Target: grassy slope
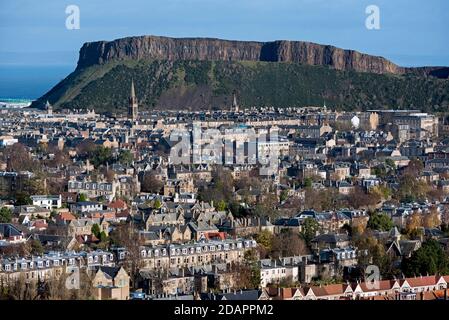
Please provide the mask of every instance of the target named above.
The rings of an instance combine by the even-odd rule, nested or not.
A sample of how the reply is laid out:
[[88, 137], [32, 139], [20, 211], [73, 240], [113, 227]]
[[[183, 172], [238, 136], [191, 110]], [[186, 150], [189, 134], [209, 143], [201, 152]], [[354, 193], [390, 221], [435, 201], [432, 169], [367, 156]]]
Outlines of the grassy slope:
[[351, 72], [343, 72], [320, 66], [305, 66], [291, 63], [198, 61], [127, 61], [125, 62], [112, 62], [99, 66], [93, 66], [71, 74], [41, 99], [48, 100], [57, 107], [78, 108], [94, 108], [98, 111], [123, 112], [126, 108], [131, 79], [135, 81], [139, 104], [145, 108], [158, 107], [160, 96], [164, 95], [164, 104], [159, 107], [183, 108], [187, 105], [198, 105], [222, 107], [229, 102], [228, 98], [235, 89], [243, 106], [268, 105], [284, 107], [289, 106], [322, 105], [324, 99], [328, 106], [335, 106], [341, 109], [398, 108], [416, 107], [430, 111], [446, 111], [449, 104], [449, 80], [408, 77]]

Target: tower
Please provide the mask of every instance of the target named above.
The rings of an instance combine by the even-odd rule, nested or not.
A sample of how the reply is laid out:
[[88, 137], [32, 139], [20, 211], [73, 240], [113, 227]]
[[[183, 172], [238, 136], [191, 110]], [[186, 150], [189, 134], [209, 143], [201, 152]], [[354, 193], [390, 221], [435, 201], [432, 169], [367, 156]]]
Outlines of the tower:
[[48, 100], [47, 99], [45, 106], [46, 110], [48, 115], [52, 115], [53, 111], [52, 105], [50, 104]]
[[234, 91], [233, 96], [232, 110], [235, 112], [239, 112], [239, 107], [237, 101], [236, 93]]
[[135, 94], [134, 83], [132, 79], [131, 88], [131, 94], [128, 100], [128, 118], [133, 121], [137, 121], [138, 115], [138, 104], [137, 99]]

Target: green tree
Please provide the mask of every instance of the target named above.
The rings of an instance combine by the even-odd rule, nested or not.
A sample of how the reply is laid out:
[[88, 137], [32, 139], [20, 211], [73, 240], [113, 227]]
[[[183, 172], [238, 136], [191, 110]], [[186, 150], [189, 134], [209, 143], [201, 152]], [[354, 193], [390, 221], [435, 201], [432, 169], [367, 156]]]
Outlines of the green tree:
[[161, 201], [158, 199], [157, 198], [154, 202], [153, 207], [155, 209], [160, 209], [162, 205]]
[[384, 213], [375, 213], [370, 216], [367, 227], [371, 229], [371, 230], [388, 231], [392, 229], [394, 225], [390, 217]]
[[427, 241], [422, 244], [421, 248], [414, 252], [411, 257], [402, 261], [402, 268], [401, 268], [406, 276], [425, 275], [445, 274], [449, 274], [449, 257], [445, 253], [441, 246], [437, 241], [432, 239]]
[[269, 253], [272, 249], [273, 241], [273, 236], [269, 231], [265, 230], [262, 231], [256, 234], [255, 239], [262, 250], [263, 250], [265, 254]]
[[318, 230], [319, 230], [319, 226], [318, 222], [314, 219], [310, 217], [308, 217], [303, 222], [301, 234], [305, 241], [307, 245], [309, 245], [311, 240], [315, 237]]
[[91, 230], [92, 234], [96, 236], [96, 237], [100, 239], [100, 233], [101, 233], [99, 225], [95, 223], [92, 227]]
[[10, 223], [12, 219], [12, 213], [10, 209], [5, 207], [2, 207], [0, 210], [0, 223]]
[[386, 159], [385, 162], [385, 164], [389, 166], [392, 170], [396, 170], [396, 166], [394, 161], [391, 159]]
[[80, 193], [78, 197], [78, 201], [80, 202], [84, 202], [88, 200], [86, 195], [84, 193]]
[[102, 231], [99, 236], [99, 238], [101, 242], [105, 242], [108, 241], [108, 238], [105, 232], [103, 231]]
[[311, 188], [312, 186], [313, 181], [312, 178], [308, 177], [304, 179], [304, 187], [307, 188]]
[[101, 146], [96, 148], [91, 152], [89, 154], [89, 159], [96, 168], [102, 165], [106, 165], [106, 163], [111, 163], [112, 161], [112, 151], [110, 148], [106, 148], [106, 147]]
[[32, 200], [29, 195], [29, 194], [21, 192], [19, 193], [17, 193], [15, 199], [16, 199], [15, 204], [15, 205], [19, 206], [20, 205], [30, 205], [32, 204]]
[[218, 211], [225, 211], [227, 206], [225, 201], [224, 200], [220, 200], [217, 204], [217, 207], [216, 207]]
[[288, 192], [287, 190], [283, 190], [280, 195], [280, 202], [285, 202], [283, 201], [287, 200], [288, 196]]
[[129, 150], [121, 150], [119, 154], [119, 155], [118, 159], [121, 164], [128, 165], [132, 163], [134, 159], [134, 158], [132, 154]]
[[37, 255], [42, 255], [44, 253], [44, 249], [40, 241], [38, 240], [33, 239], [32, 241], [31, 239], [30, 245], [31, 249], [31, 253]]

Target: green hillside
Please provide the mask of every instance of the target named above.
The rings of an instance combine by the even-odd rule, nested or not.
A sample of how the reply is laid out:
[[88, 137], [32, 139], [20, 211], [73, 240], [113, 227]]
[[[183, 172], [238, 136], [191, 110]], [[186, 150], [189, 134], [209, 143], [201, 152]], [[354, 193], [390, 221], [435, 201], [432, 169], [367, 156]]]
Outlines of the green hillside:
[[240, 105], [244, 107], [259, 106], [273, 106], [282, 107], [316, 105], [322, 105], [324, 99], [328, 106], [346, 110], [380, 108], [418, 108], [429, 111], [447, 111], [449, 104], [449, 79], [426, 78], [408, 75], [401, 76], [339, 71], [324, 66], [308, 66], [290, 63], [255, 62], [195, 61], [142, 61], [111, 62], [75, 71], [37, 101], [36, 105], [42, 106], [47, 99], [57, 108], [67, 108], [94, 109], [98, 112], [115, 112], [120, 113], [126, 110], [131, 80], [134, 79], [139, 104], [143, 110], [152, 108], [163, 109], [217, 109], [230, 107], [232, 92], [237, 91]]

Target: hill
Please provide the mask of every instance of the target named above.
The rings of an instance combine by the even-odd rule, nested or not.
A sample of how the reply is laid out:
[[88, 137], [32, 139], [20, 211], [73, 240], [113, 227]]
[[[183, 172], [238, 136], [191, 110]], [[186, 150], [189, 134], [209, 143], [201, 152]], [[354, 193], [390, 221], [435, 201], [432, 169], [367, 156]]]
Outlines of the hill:
[[385, 59], [347, 50], [305, 42], [276, 41], [267, 43], [219, 40], [215, 39], [180, 39], [147, 36], [121, 39], [109, 42], [104, 41], [84, 44], [80, 51], [80, 57], [76, 70], [35, 102], [32, 106], [43, 107], [47, 99], [57, 108], [71, 108], [94, 109], [99, 112], [122, 112], [126, 110], [131, 80], [134, 79], [139, 105], [144, 108], [173, 109], [217, 109], [230, 107], [232, 93], [236, 90], [241, 106], [272, 106], [283, 107], [313, 105], [322, 105], [324, 99], [327, 105], [347, 110], [377, 108], [418, 108], [430, 111], [446, 111], [449, 103], [449, 91], [448, 68], [439, 67], [406, 68], [400, 67]]

